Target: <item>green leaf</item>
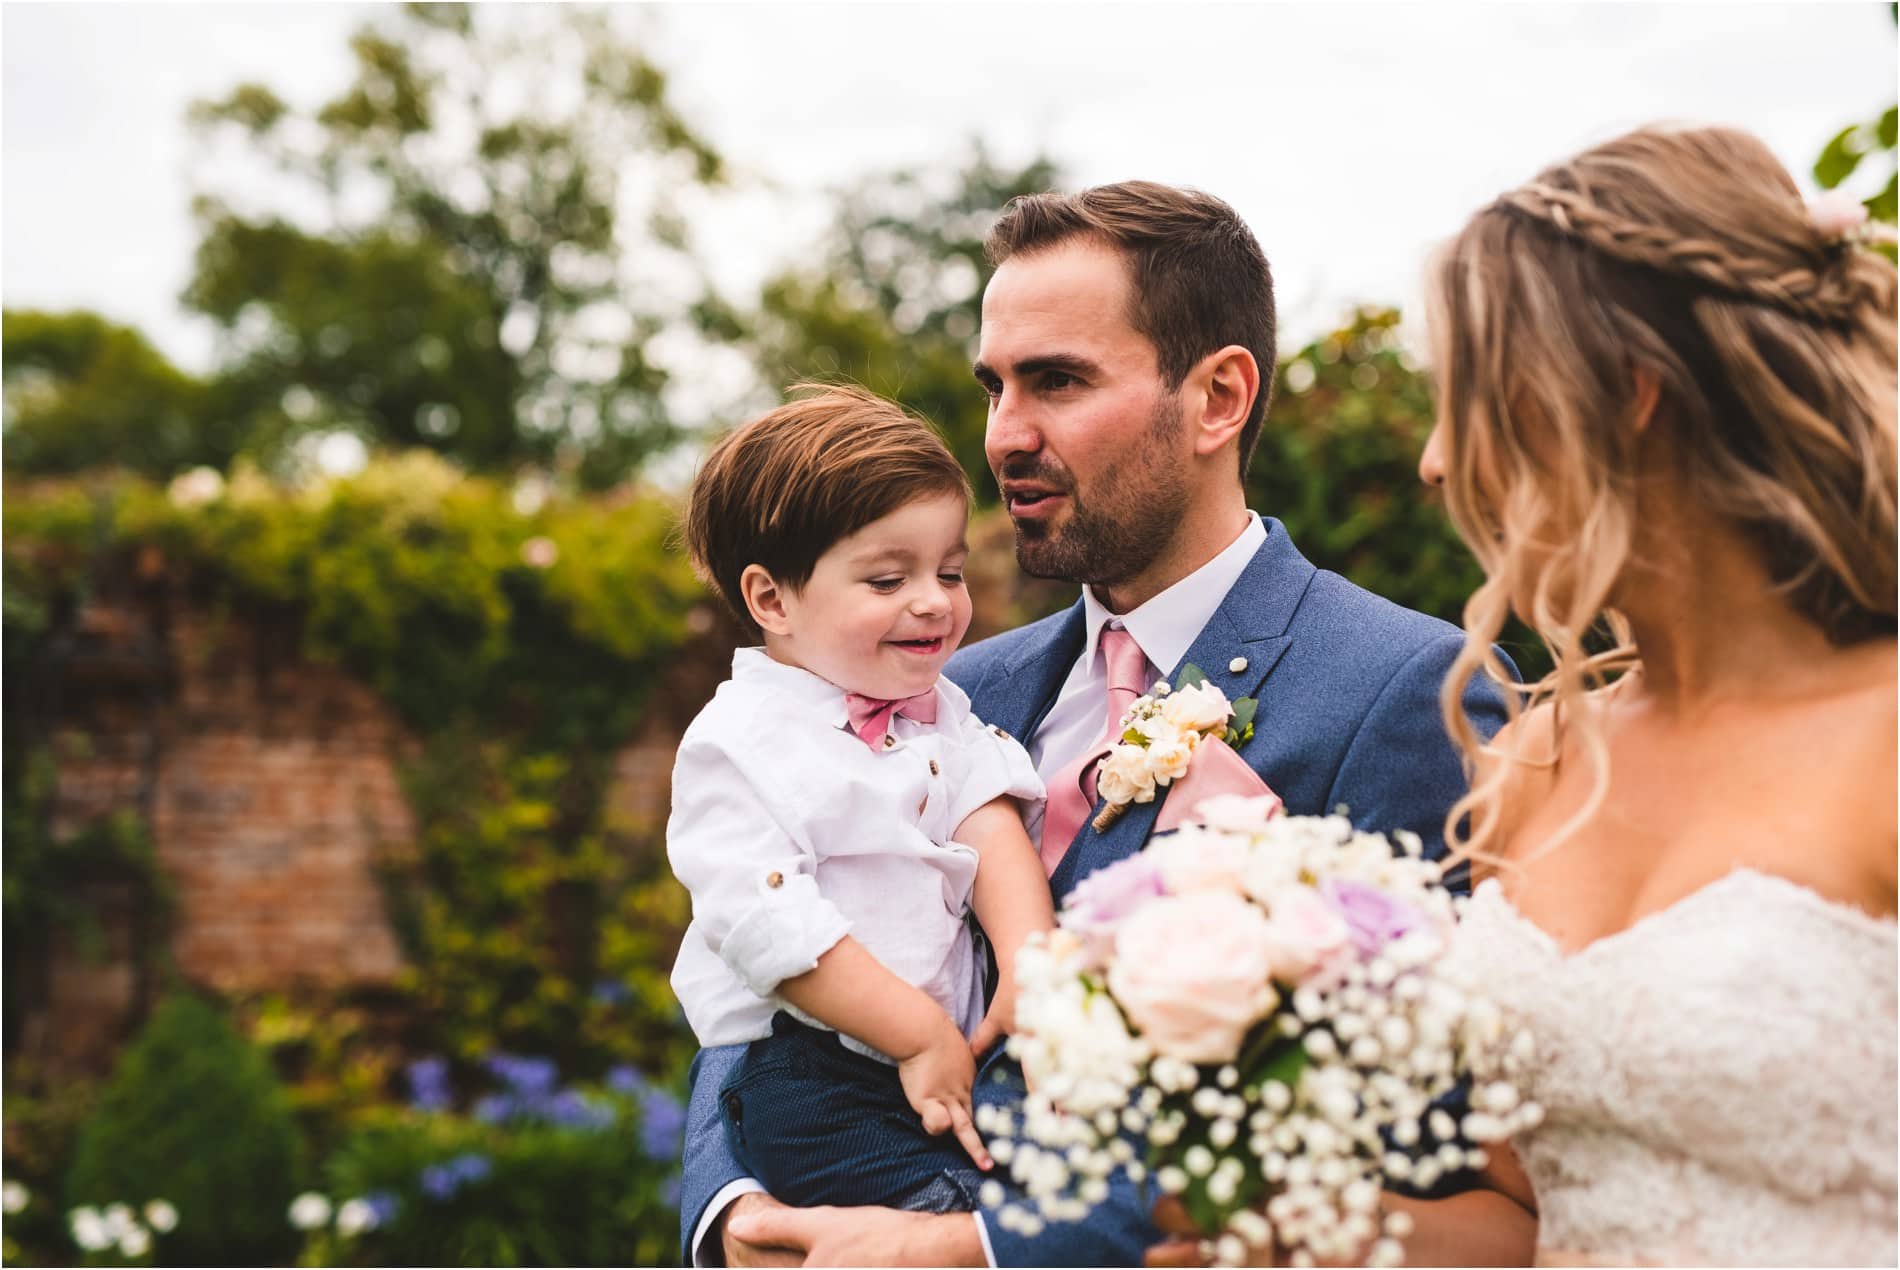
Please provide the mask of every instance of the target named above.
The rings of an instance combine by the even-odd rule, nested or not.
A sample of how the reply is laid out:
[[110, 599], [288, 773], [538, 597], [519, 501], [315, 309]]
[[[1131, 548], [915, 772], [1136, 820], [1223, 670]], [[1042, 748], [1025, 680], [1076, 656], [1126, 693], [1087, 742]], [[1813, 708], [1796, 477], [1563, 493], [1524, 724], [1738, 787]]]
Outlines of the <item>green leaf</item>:
[[1817, 183], [1825, 189], [1836, 188], [1857, 168], [1865, 148], [1858, 137], [1861, 125], [1852, 125], [1844, 129], [1829, 141], [1814, 165], [1813, 175]]
[[1233, 703], [1233, 711], [1229, 726], [1236, 731], [1251, 734], [1251, 728], [1258, 706], [1258, 700], [1254, 698], [1241, 698]]
[[1866, 201], [1870, 217], [1875, 220], [1890, 224], [1895, 223], [1897, 216], [1896, 183], [1900, 176], [1890, 177], [1884, 189]]
[[1125, 743], [1133, 744], [1146, 749], [1149, 744], [1149, 737], [1138, 729], [1130, 727], [1122, 735], [1121, 740]]
[[1894, 149], [1900, 137], [1900, 107], [1889, 107], [1880, 117], [1875, 126], [1877, 145], [1883, 149]]
[[1181, 689], [1196, 686], [1207, 682], [1207, 676], [1200, 668], [1192, 663], [1184, 663], [1174, 685], [1175, 689]]

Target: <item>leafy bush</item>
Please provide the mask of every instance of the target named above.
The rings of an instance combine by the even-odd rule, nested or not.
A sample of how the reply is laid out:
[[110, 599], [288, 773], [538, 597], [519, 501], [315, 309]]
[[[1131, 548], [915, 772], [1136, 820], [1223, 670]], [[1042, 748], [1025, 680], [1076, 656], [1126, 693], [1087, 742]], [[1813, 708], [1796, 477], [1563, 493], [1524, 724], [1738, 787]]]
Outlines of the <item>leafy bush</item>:
[[[476, 1098], [468, 1114], [456, 1114], [446, 1063], [418, 1063], [411, 1068], [412, 1107], [378, 1110], [329, 1161], [325, 1180], [343, 1202], [335, 1207], [336, 1221], [315, 1223], [303, 1259], [305, 1264], [501, 1266], [662, 1264], [673, 1260], [683, 1111], [677, 1098], [646, 1083], [631, 1067], [615, 1068], [604, 1087], [562, 1086], [551, 1060], [496, 1054], [483, 1065], [493, 1091]], [[303, 1200], [313, 1217], [331, 1206]]]
[[123, 1056], [94, 1113], [83, 1128], [64, 1192], [68, 1205], [169, 1201], [184, 1216], [178, 1228], [159, 1248], [173, 1264], [265, 1264], [285, 1258], [293, 1245], [281, 1216], [295, 1190], [298, 1143], [284, 1094], [261, 1054], [240, 1037], [221, 1012], [198, 997], [180, 993], [162, 1002], [139, 1037]]

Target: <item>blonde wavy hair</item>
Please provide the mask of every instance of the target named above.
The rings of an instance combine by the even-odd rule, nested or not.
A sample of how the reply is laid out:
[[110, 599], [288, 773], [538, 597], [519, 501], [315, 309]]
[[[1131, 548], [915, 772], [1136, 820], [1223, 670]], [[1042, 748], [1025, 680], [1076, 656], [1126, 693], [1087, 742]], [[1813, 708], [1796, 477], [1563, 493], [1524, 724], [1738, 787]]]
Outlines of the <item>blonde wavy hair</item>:
[[[1448, 512], [1487, 575], [1464, 609], [1466, 643], [1442, 690], [1441, 708], [1474, 776], [1471, 791], [1450, 810], [1446, 835], [1454, 856], [1495, 865], [1506, 788], [1519, 765], [1552, 766], [1571, 722], [1596, 775], [1591, 797], [1549, 842], [1553, 848], [1597, 812], [1609, 784], [1603, 729], [1581, 700], [1640, 662], [1627, 626], [1610, 601], [1633, 556], [1639, 435], [1633, 371], [1648, 372], [1661, 387], [1653, 418], [1679, 468], [1680, 494], [1728, 519], [1754, 545], [1784, 600], [1841, 646], [1896, 632], [1896, 270], [1861, 240], [1817, 225], [1790, 176], [1761, 141], [1735, 129], [1648, 127], [1587, 150], [1483, 208], [1433, 261], [1426, 289], [1439, 392]], [[1507, 693], [1510, 716], [1551, 701], [1554, 741], [1546, 754], [1528, 754], [1522, 729], [1507, 754], [1485, 746], [1460, 703], [1478, 672], [1509, 683], [1492, 648], [1514, 600], [1548, 649], [1556, 667], [1541, 682]]]

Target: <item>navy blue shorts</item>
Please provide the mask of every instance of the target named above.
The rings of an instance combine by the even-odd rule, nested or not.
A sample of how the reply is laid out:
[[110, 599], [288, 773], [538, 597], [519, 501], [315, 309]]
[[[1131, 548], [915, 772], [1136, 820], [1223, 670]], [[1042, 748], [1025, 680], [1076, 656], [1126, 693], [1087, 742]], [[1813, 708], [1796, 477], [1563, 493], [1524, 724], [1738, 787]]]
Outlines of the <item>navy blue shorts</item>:
[[781, 1011], [773, 1019], [773, 1035], [750, 1043], [732, 1078], [720, 1090], [723, 1127], [733, 1156], [776, 1198], [791, 1205], [873, 1205], [929, 1212], [974, 1211], [982, 1175], [953, 1134], [930, 1136], [905, 1098], [896, 1067], [845, 1048], [835, 1032], [805, 1026]]

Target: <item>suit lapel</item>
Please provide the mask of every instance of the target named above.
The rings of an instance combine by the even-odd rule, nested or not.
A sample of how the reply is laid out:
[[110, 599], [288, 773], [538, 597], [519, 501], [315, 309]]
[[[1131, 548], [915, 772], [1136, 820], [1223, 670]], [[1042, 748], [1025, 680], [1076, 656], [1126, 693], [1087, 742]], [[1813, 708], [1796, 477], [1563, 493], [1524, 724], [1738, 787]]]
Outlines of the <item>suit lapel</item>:
[[1046, 634], [1030, 639], [991, 666], [969, 694], [973, 710], [983, 722], [1002, 729], [1025, 745], [1052, 705], [1081, 650], [1085, 634], [1084, 607], [1079, 599], [1057, 622], [1050, 623]]
[[[1289, 630], [1293, 615], [1317, 571], [1296, 549], [1279, 521], [1262, 518], [1269, 535], [1181, 661], [1167, 674], [1171, 683], [1185, 664], [1195, 664], [1231, 701], [1258, 694], [1259, 688], [1293, 642]], [[1058, 900], [1089, 872], [1139, 851], [1152, 829], [1168, 790], [1163, 788], [1152, 803], [1130, 805], [1108, 831], [1099, 833], [1086, 821], [1050, 880]], [[1272, 725], [1272, 719], [1255, 717], [1256, 741], [1241, 749], [1242, 756], [1255, 764], [1259, 739]], [[1271, 773], [1261, 773], [1271, 786]]]

